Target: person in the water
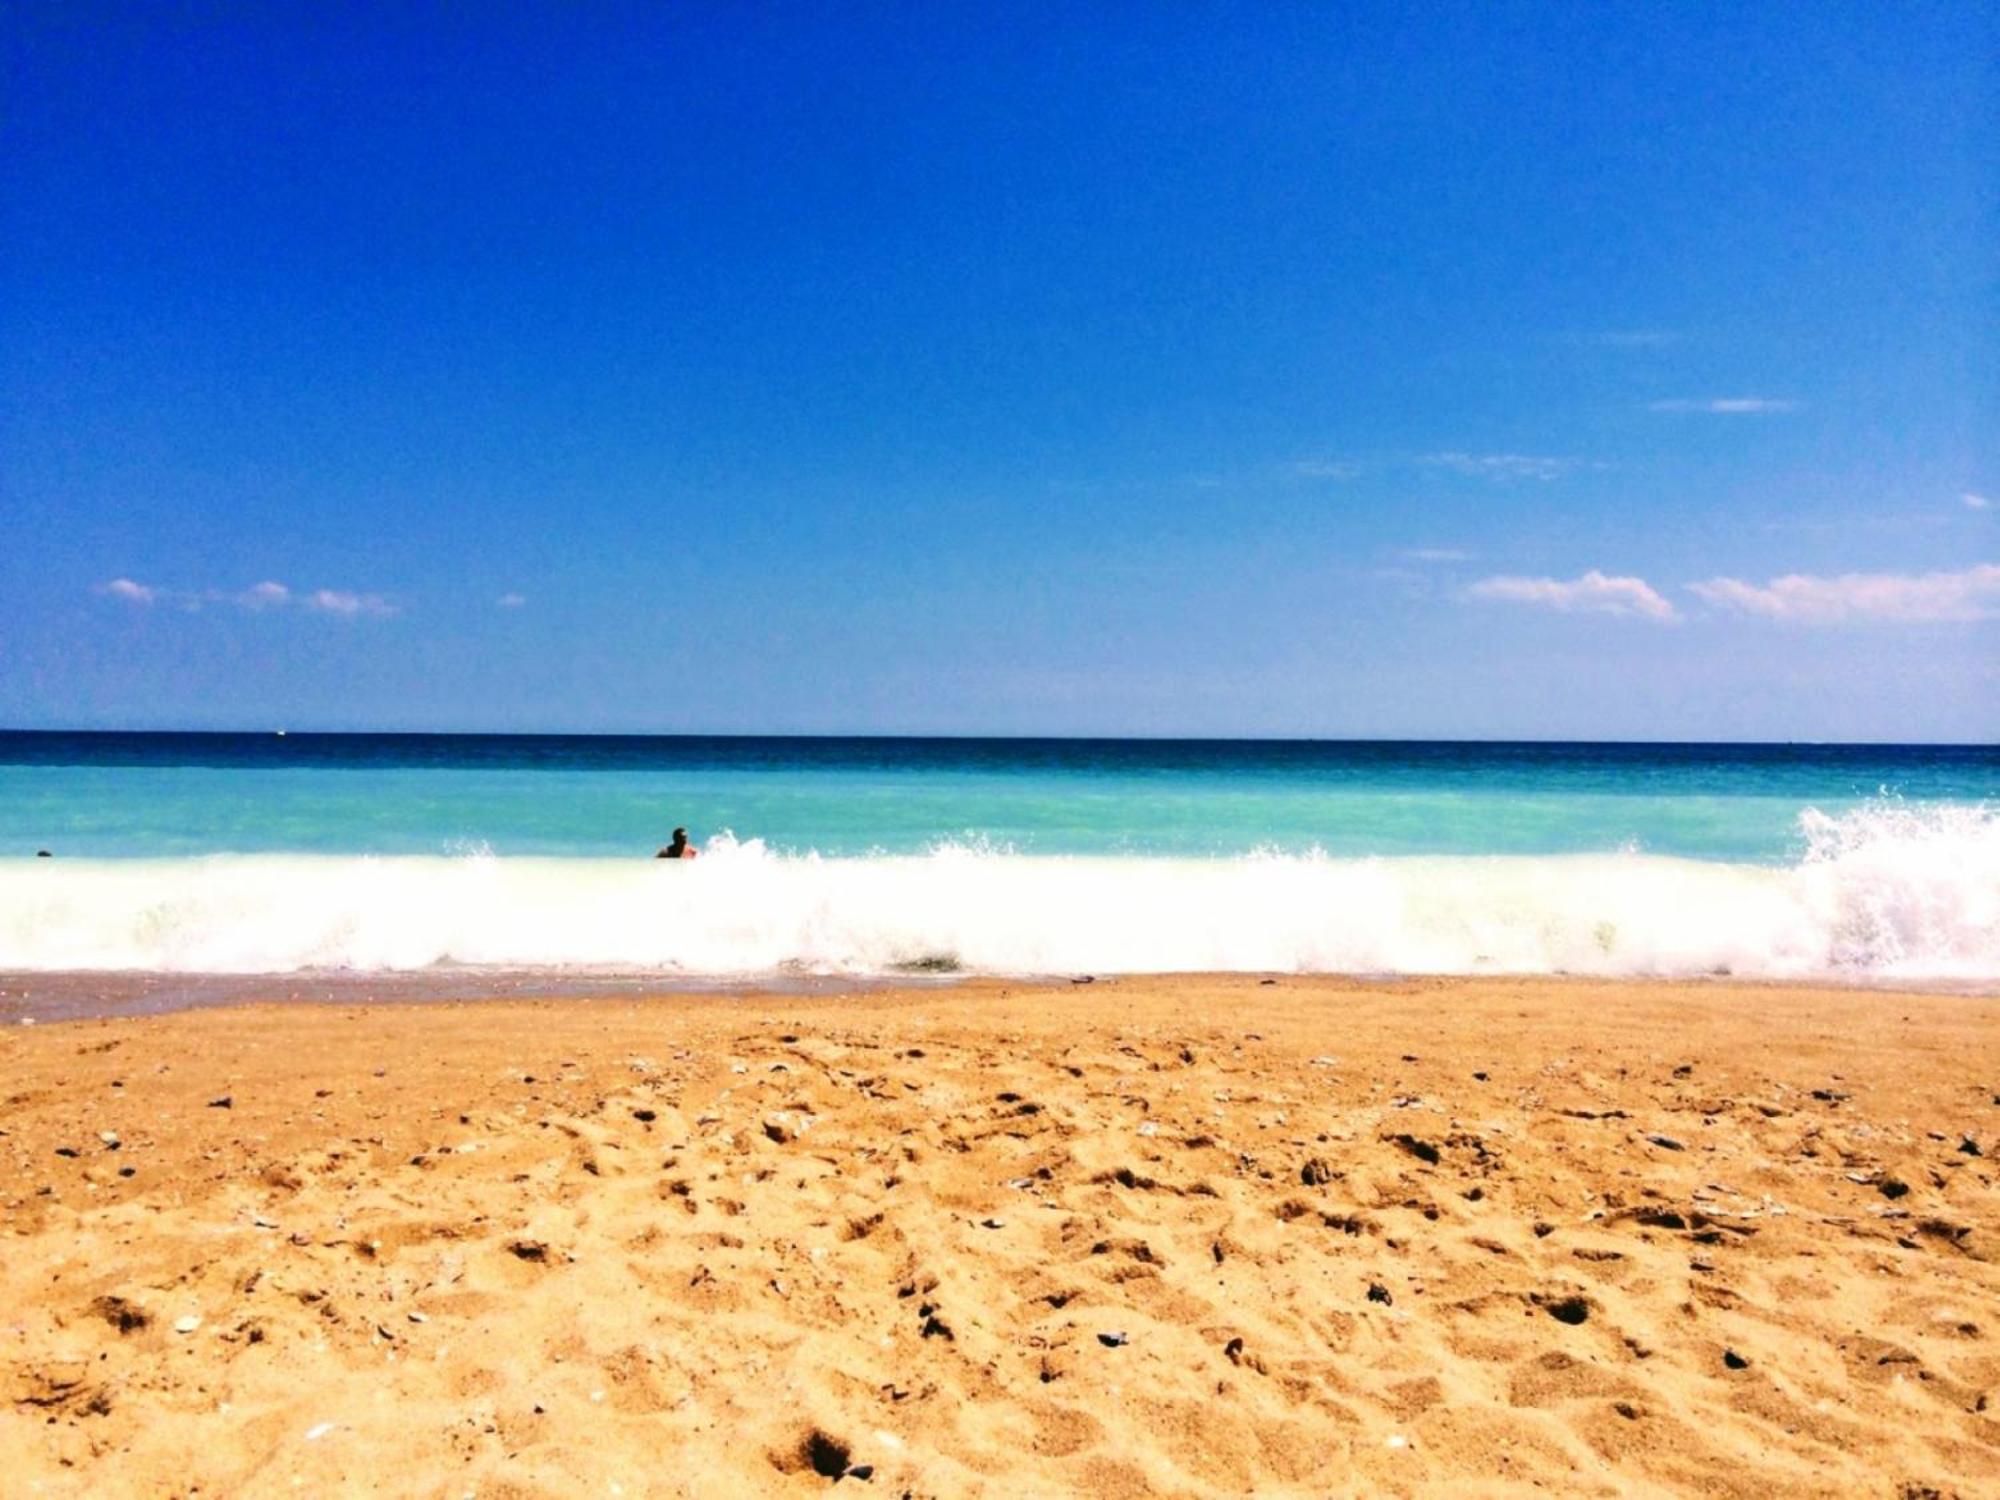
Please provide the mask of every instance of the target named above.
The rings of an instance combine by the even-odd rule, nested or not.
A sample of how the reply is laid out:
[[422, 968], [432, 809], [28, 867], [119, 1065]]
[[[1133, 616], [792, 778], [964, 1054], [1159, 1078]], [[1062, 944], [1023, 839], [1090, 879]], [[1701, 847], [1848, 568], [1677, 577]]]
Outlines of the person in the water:
[[658, 851], [656, 858], [663, 859], [684, 859], [691, 860], [698, 857], [699, 849], [689, 842], [687, 831], [684, 827], [678, 827], [673, 830], [672, 838], [669, 844]]

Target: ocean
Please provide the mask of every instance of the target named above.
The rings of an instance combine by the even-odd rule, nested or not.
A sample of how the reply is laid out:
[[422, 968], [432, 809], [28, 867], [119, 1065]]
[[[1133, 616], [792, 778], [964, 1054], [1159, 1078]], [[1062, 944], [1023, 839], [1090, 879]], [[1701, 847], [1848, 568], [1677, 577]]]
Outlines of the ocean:
[[[693, 977], [1171, 971], [1708, 975], [1985, 982], [2000, 979], [2000, 747], [73, 733], [0, 733], [0, 969], [252, 974], [496, 970]], [[678, 823], [704, 848], [693, 865], [650, 858]]]

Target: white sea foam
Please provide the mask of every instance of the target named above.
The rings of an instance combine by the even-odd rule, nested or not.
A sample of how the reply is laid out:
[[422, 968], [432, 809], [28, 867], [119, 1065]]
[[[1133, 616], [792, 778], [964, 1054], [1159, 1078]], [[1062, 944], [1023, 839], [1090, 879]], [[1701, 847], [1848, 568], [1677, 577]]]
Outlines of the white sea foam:
[[1206, 970], [1397, 973], [1495, 972], [1995, 980], [2000, 977], [2000, 809], [1881, 804], [1837, 817], [1804, 815], [1805, 857], [1788, 869], [1687, 860], [1629, 852], [1571, 856], [1346, 859], [1269, 853], [1217, 859], [1027, 857], [951, 844], [922, 855], [848, 859], [777, 855], [754, 841], [716, 840], [696, 864], [500, 857], [374, 858], [251, 855], [162, 860], [19, 860], [0, 862], [0, 968], [259, 973], [308, 969], [413, 970], [441, 964], [610, 969], [726, 977], [791, 970], [870, 975], [918, 967], [992, 973]]

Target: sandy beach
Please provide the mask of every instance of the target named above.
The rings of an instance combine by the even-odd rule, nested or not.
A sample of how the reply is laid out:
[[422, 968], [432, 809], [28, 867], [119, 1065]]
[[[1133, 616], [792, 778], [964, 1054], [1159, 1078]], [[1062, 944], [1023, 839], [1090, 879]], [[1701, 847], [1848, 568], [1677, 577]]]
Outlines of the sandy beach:
[[245, 1006], [130, 1019], [8, 1026], [1, 1035], [0, 1447], [10, 1495], [736, 1496], [841, 1490], [885, 1495], [1976, 1495], [2000, 1493], [2000, 999], [1866, 990], [1521, 980], [1380, 982], [1200, 976], [807, 996]]

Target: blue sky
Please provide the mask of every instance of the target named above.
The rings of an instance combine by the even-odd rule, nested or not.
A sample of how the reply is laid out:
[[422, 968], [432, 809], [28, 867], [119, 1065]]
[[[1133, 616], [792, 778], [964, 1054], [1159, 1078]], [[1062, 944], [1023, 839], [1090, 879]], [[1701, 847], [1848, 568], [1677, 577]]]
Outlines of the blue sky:
[[1992, 740], [2000, 737], [1996, 14], [1990, 6], [1331, 6], [97, 7], [28, 2], [0, 14], [0, 725]]

